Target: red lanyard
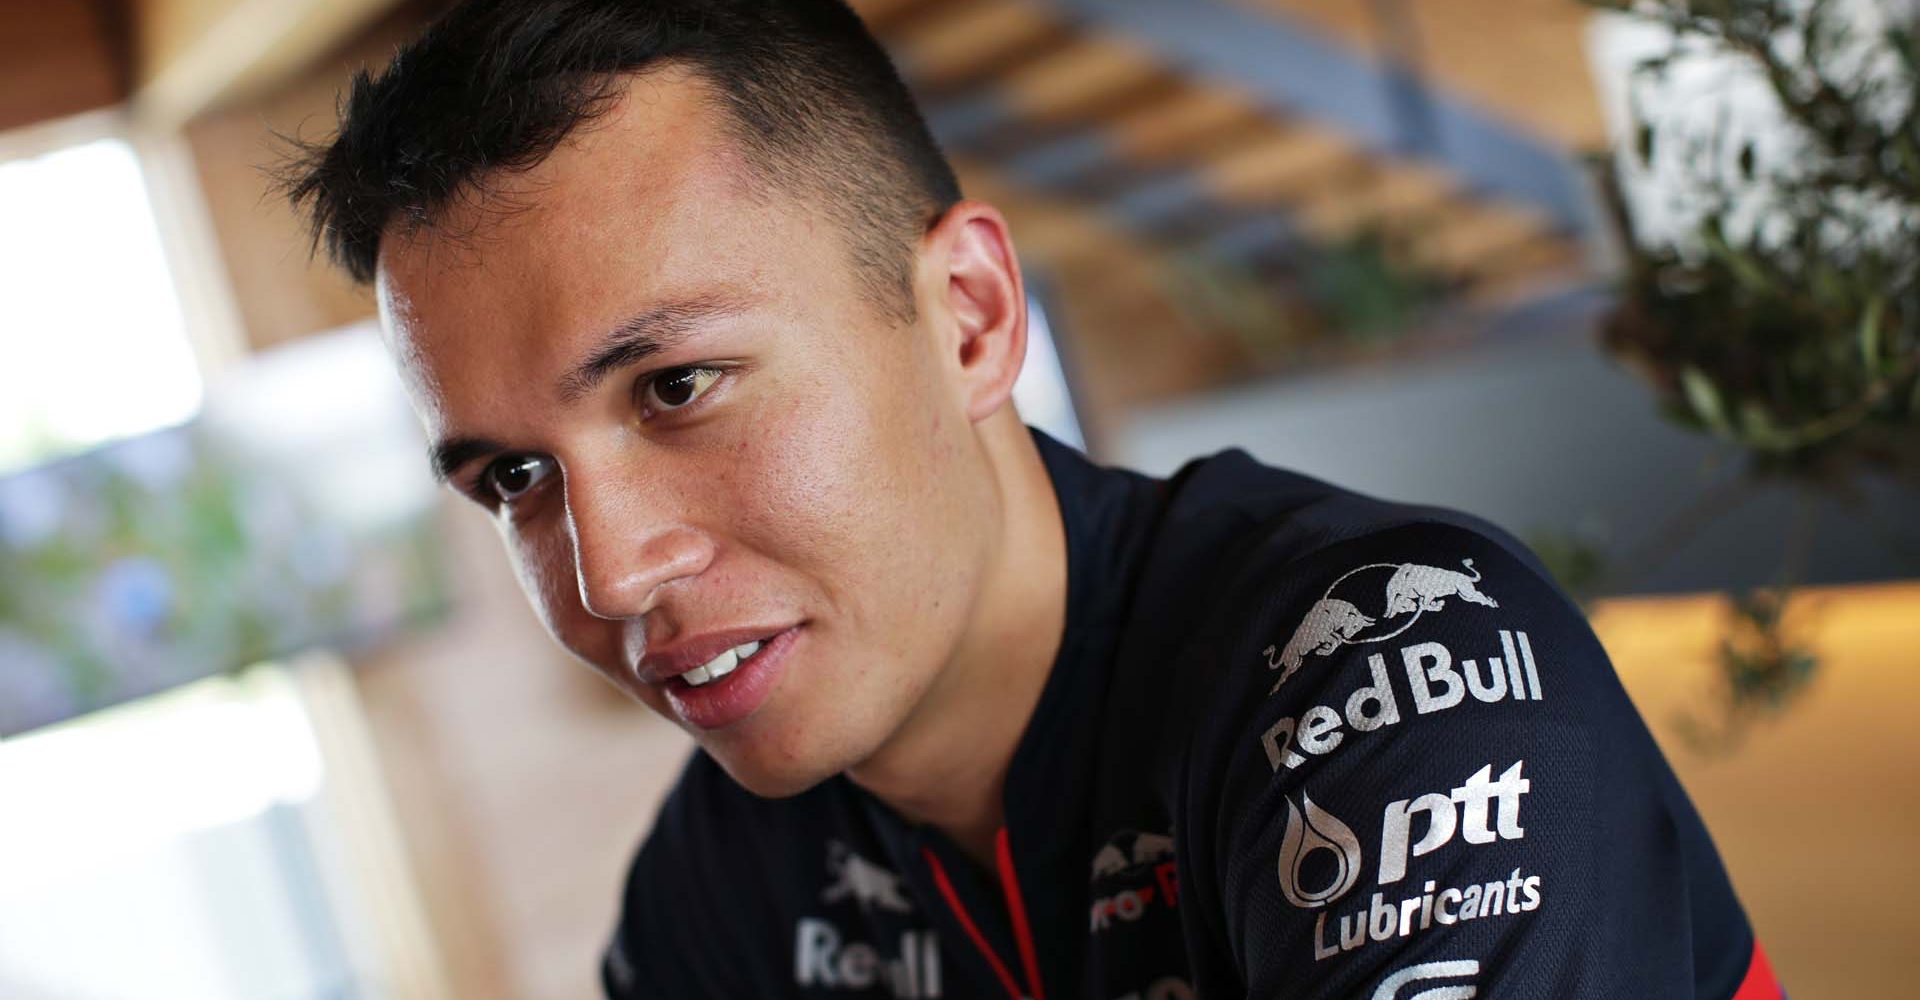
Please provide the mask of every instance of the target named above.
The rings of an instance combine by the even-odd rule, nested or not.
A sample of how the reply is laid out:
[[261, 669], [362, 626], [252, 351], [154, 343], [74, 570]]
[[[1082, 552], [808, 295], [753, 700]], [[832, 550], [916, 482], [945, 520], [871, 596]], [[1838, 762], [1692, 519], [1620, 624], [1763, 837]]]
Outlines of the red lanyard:
[[[1045, 1000], [1035, 948], [1009, 845], [1007, 830], [1004, 826], [997, 831], [995, 840], [997, 864], [1026, 978], [1031, 987], [1031, 1000]], [[923, 846], [923, 855], [931, 869], [938, 888], [964, 929], [987, 961], [1012, 1000], [1026, 1000], [1028, 994], [1022, 991], [1011, 972], [991, 947], [960, 901], [942, 864], [931, 848]]]

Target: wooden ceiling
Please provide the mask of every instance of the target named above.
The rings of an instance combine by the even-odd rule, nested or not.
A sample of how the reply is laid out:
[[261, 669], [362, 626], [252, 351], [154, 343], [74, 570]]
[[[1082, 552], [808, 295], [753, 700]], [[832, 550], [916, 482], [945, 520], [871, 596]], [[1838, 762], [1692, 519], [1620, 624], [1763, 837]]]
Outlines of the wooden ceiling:
[[[1384, 153], [1329, 122], [1292, 114], [1271, 97], [1211, 77], [1204, 66], [1175, 67], [1147, 47], [1041, 0], [866, 0], [858, 4], [918, 92], [943, 143], [977, 172], [1001, 173], [1003, 182], [1104, 215], [1145, 244], [1202, 243], [1251, 217], [1269, 214], [1311, 243], [1341, 243], [1371, 229], [1395, 232], [1409, 266], [1433, 272], [1468, 295], [1509, 294], [1517, 287], [1562, 277], [1580, 263], [1580, 233], [1523, 198], [1478, 189], [1440, 162]], [[1562, 122], [1561, 133], [1587, 139], [1597, 120], [1590, 88], [1579, 90], [1583, 117], [1533, 113], [1534, 118]], [[1351, 2], [1306, 4], [1320, 14], [1345, 9], [1342, 33], [1326, 35], [1337, 46], [1360, 31]], [[1576, 23], [1573, 0], [1556, 0], [1549, 7], [1554, 28]], [[1585, 81], [1583, 62], [1549, 75], [1562, 88]], [[1484, 61], [1463, 60], [1479, 82], [1501, 79]], [[1487, 2], [1478, 12], [1491, 19], [1497, 5]], [[1510, 94], [1507, 102], [1526, 108], [1525, 98]], [[1475, 38], [1473, 32], [1457, 31], [1442, 37]], [[1541, 76], [1518, 68], [1508, 75]]]
[[[1396, 264], [1445, 286], [1454, 304], [1495, 310], [1584, 277], [1587, 238], [1564, 193], [1544, 197], [1525, 175], [1510, 184], [1471, 147], [1438, 157], [1414, 141], [1401, 150], [1378, 126], [1349, 128], [1308, 101], [1298, 108], [1260, 76], [1211, 62], [1206, 53], [1164, 44], [1132, 14], [1167, 4], [1150, 0], [857, 0], [855, 5], [896, 58], [971, 192], [988, 193], [1007, 210], [1029, 258], [1058, 273], [1077, 342], [1116, 406], [1175, 394], [1261, 367], [1246, 348], [1169, 292], [1167, 276], [1214, 264], [1282, 294], [1306, 257], [1380, 233]], [[1549, 170], [1572, 169], [1575, 151], [1601, 145], [1600, 117], [1580, 45], [1587, 13], [1575, 0], [1381, 0], [1180, 0], [1183, 12], [1259, 22], [1391, 88], [1411, 81], [1416, 99], [1528, 152]], [[1285, 305], [1252, 321], [1285, 324]], [[1124, 335], [1143, 324], [1160, 326], [1157, 334]], [[1563, 193], [1575, 181], [1570, 176], [1548, 178]]]
[[121, 0], [131, 4], [134, 28], [132, 54], [137, 112], [150, 126], [173, 129], [208, 111], [273, 92], [301, 76], [400, 4], [400, 0]]

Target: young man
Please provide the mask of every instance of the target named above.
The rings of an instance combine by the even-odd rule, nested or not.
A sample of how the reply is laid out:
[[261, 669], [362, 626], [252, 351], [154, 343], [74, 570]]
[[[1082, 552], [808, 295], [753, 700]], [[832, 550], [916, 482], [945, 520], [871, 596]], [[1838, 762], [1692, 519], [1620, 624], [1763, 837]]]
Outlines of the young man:
[[1022, 277], [1006, 222], [992, 206], [965, 199], [891, 66], [851, 12], [835, 0], [476, 0], [453, 11], [375, 79], [356, 79], [338, 136], [306, 162], [292, 185], [336, 259], [376, 288], [384, 321], [448, 482], [493, 513], [528, 595], [558, 642], [699, 743], [634, 864], [603, 978], [611, 997], [1454, 998], [1775, 998], [1778, 994], [1711, 843], [1582, 619], [1521, 545], [1464, 514], [1378, 502], [1226, 452], [1161, 481], [1099, 466], [1024, 426], [1008, 401], [1027, 337]]

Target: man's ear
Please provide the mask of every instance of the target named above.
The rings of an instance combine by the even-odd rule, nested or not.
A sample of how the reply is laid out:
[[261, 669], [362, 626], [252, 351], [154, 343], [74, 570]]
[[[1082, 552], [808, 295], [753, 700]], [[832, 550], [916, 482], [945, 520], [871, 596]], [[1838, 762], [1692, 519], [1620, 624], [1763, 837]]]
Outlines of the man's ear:
[[1022, 367], [1027, 347], [1027, 306], [1023, 279], [1006, 220], [996, 208], [980, 202], [963, 201], [952, 207], [926, 236], [925, 245], [940, 310], [939, 348], [948, 354], [946, 367], [959, 381], [958, 387], [969, 420], [977, 422], [995, 413], [1008, 399]]

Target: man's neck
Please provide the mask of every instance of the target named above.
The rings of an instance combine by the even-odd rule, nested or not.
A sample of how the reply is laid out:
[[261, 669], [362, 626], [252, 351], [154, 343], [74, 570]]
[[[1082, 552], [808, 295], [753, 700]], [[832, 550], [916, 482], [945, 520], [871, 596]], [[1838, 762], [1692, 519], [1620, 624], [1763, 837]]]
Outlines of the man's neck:
[[1055, 491], [1029, 432], [1008, 409], [982, 437], [1002, 495], [1005, 528], [991, 562], [975, 620], [934, 685], [882, 750], [847, 772], [850, 778], [910, 820], [936, 826], [991, 873], [995, 833], [1004, 822], [1004, 788], [1012, 757], [1038, 702], [1063, 638], [1066, 617], [1067, 559], [1065, 535]]

